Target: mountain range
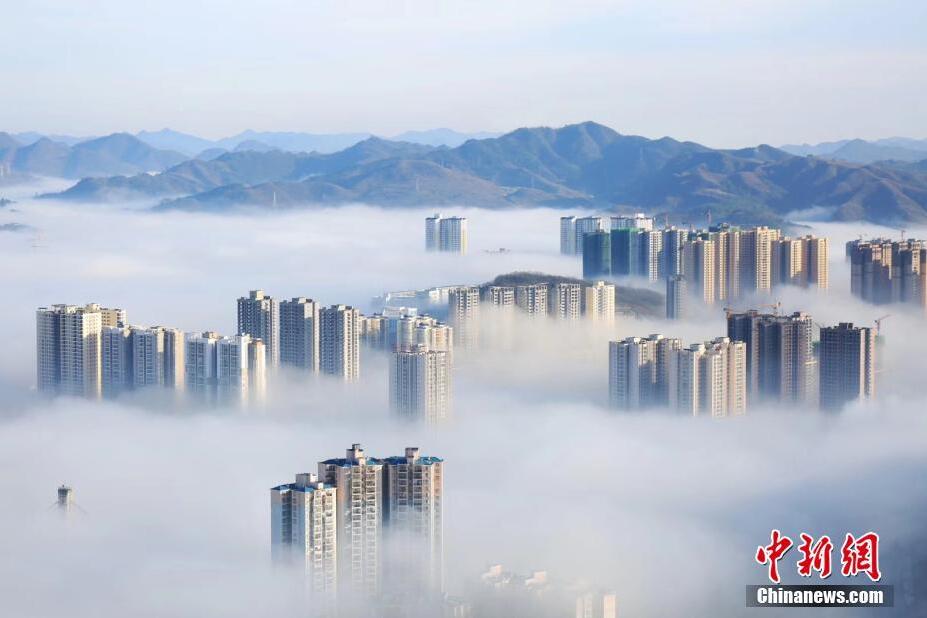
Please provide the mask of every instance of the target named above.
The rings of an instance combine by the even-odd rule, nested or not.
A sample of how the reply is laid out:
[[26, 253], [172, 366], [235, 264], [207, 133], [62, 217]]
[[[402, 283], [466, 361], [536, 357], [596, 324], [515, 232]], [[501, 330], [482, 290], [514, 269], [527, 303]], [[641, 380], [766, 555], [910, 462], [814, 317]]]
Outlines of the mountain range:
[[927, 171], [921, 165], [901, 162], [868, 165], [808, 156], [796, 156], [769, 146], [730, 150], [714, 149], [692, 142], [624, 135], [598, 123], [588, 122], [558, 128], [523, 128], [498, 137], [469, 140], [454, 148], [369, 138], [335, 153], [294, 153], [277, 150], [229, 152], [210, 160], [191, 159], [158, 173], [84, 179], [55, 198], [88, 201], [108, 201], [134, 199], [161, 200], [156, 208], [221, 211], [236, 207], [285, 208], [318, 204], [361, 202], [393, 207], [455, 205], [501, 208], [542, 206], [612, 209], [617, 205], [663, 214], [677, 222], [702, 222], [709, 208], [715, 219], [745, 224], [784, 222], [793, 212], [812, 210], [832, 220], [867, 220], [880, 223], [927, 222]]
[[[140, 131], [133, 136], [155, 149], [174, 151], [192, 157], [209, 159], [229, 151], [278, 149], [283, 151], [331, 153], [345, 149], [374, 135], [370, 133], [352, 133], [318, 134], [302, 132], [262, 132], [247, 130], [235, 135], [215, 140], [211, 140], [166, 128], [156, 131]], [[464, 133], [446, 128], [418, 131], [408, 131], [390, 138], [394, 141], [404, 141], [426, 145], [455, 147], [470, 139], [482, 139], [499, 135], [486, 132]], [[70, 146], [97, 139], [96, 137], [80, 137], [68, 135], [44, 135], [34, 131], [14, 134], [1, 134], [14, 141], [20, 146], [28, 146], [44, 138]], [[0, 139], [0, 148], [4, 147]]]
[[77, 143], [73, 145], [43, 137], [26, 145], [7, 133], [0, 133], [0, 164], [14, 174], [51, 176], [65, 178], [81, 178], [89, 176], [159, 172], [185, 161], [187, 157], [181, 153], [153, 148], [130, 134], [118, 133]]
[[870, 141], [859, 139], [845, 140], [815, 144], [787, 145], [780, 147], [784, 151], [801, 156], [812, 155], [827, 159], [860, 163], [871, 163], [887, 161], [918, 162], [927, 159], [927, 138], [922, 140], [907, 138], [896, 137]]

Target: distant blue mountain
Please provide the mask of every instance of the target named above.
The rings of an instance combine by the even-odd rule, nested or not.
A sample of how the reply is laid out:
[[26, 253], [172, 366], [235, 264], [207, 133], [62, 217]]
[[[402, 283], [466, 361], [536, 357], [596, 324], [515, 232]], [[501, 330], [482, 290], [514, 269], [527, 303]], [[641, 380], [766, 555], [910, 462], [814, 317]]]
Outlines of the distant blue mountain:
[[177, 152], [153, 148], [130, 134], [117, 133], [111, 135], [79, 142], [72, 146], [43, 137], [33, 143], [12, 147], [0, 148], [0, 162], [8, 166], [11, 172], [65, 178], [81, 178], [89, 176], [109, 176], [117, 174], [135, 174], [141, 172], [160, 172], [185, 160], [186, 156]]
[[[54, 198], [88, 201], [152, 198], [164, 200], [158, 207], [221, 212], [235, 207], [283, 208], [363, 202], [390, 207], [464, 205], [499, 209], [538, 206], [607, 209], [619, 204], [667, 216], [677, 222], [702, 221], [708, 208], [716, 218], [743, 224], [782, 224], [791, 212], [816, 208], [828, 213], [832, 220], [863, 220], [885, 224], [908, 222], [927, 223], [927, 172], [922, 163], [886, 162], [863, 164], [811, 156], [795, 156], [767, 145], [733, 150], [720, 150], [667, 137], [656, 139], [621, 134], [601, 124], [586, 122], [557, 128], [522, 128], [494, 138], [470, 139], [453, 148], [369, 138], [332, 154], [287, 151], [267, 141], [267, 133], [258, 141], [276, 148], [265, 153], [257, 149], [229, 152], [211, 160], [187, 160], [159, 174], [141, 174], [85, 179]], [[48, 143], [49, 157], [68, 155], [67, 147]], [[834, 151], [852, 152], [853, 142], [846, 142]]]
[[860, 139], [843, 140], [816, 144], [786, 145], [780, 148], [785, 151], [795, 155], [802, 156], [812, 155], [828, 159], [868, 164], [880, 161], [891, 161], [914, 162], [927, 159], [927, 140], [897, 137], [869, 141]]
[[396, 141], [402, 141], [433, 146], [439, 146], [456, 147], [471, 139], [484, 139], [497, 137], [501, 134], [487, 132], [463, 133], [447, 128], [440, 128], [436, 129], [419, 131], [408, 131], [389, 138]]
[[166, 128], [158, 131], [141, 131], [135, 135], [138, 139], [155, 148], [166, 150], [171, 150], [182, 153], [191, 157], [205, 150], [216, 147], [213, 141], [189, 134], [180, 132]]

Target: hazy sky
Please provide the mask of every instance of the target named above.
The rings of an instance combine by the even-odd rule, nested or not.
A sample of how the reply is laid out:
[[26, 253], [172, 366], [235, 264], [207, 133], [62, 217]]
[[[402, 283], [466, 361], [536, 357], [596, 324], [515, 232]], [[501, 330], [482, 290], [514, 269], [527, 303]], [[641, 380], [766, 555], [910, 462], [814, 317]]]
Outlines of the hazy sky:
[[104, 0], [81, 2], [0, 0], [4, 89], [0, 130], [98, 134], [120, 130], [174, 128], [216, 138], [243, 130], [368, 131], [388, 136], [405, 130], [447, 126], [461, 130], [503, 131], [525, 125], [558, 125], [592, 118], [625, 133], [686, 138], [717, 146], [816, 141], [848, 137], [927, 136], [927, 38], [923, 34], [927, 4], [921, 0], [849, 1], [824, 0], [686, 1], [589, 0], [577, 2], [476, 0], [467, 2], [400, 0], [272, 0], [257, 3], [203, 0], [166, 0], [156, 3]]

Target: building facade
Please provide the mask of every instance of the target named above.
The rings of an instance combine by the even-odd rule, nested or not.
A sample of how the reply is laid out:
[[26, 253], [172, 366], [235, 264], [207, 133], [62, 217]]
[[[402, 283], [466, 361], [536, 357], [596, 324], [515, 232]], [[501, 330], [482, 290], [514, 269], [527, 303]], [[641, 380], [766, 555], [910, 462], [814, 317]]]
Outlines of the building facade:
[[837, 411], [853, 401], [873, 399], [876, 391], [876, 342], [874, 329], [866, 327], [856, 327], [851, 323], [841, 323], [836, 326], [821, 328], [820, 335], [820, 405], [823, 410]]
[[614, 324], [616, 320], [616, 288], [614, 284], [607, 283], [603, 281], [598, 281], [587, 286], [584, 291], [584, 297], [583, 310], [586, 318], [590, 320], [607, 324]]
[[565, 320], [579, 320], [582, 315], [582, 309], [583, 295], [582, 286], [577, 283], [555, 283], [550, 288], [548, 297], [549, 303], [548, 314], [556, 319]]
[[676, 354], [681, 345], [678, 339], [664, 337], [657, 333], [646, 338], [632, 337], [619, 341], [612, 341], [609, 345], [609, 399], [611, 407], [622, 410], [637, 410], [655, 407], [673, 407], [675, 403], [677, 371], [676, 364]]
[[449, 416], [451, 396], [450, 367], [449, 354], [445, 351], [430, 350], [425, 346], [416, 345], [398, 349], [392, 355], [389, 374], [389, 393], [391, 409], [395, 415], [404, 418], [435, 423], [443, 421]]
[[474, 349], [479, 345], [480, 315], [480, 291], [478, 287], [465, 287], [454, 288], [448, 295], [448, 323], [453, 328], [454, 340], [454, 345], [467, 349]]
[[107, 309], [95, 304], [80, 306], [59, 304], [51, 307], [40, 307], [36, 313], [36, 350], [37, 390], [49, 394], [57, 394], [95, 399], [103, 395], [103, 328], [117, 328], [125, 325], [125, 312], [120, 309]]
[[301, 564], [305, 570], [310, 589], [314, 594], [332, 598], [337, 592], [338, 580], [338, 540], [337, 489], [320, 481], [315, 473], [296, 474], [295, 482], [271, 488], [271, 553], [275, 561], [291, 564]]
[[468, 220], [464, 217], [442, 217], [439, 213], [426, 219], [425, 230], [425, 238], [426, 250], [463, 254], [467, 254], [469, 241]]
[[318, 373], [320, 368], [320, 315], [319, 306], [314, 300], [303, 297], [296, 297], [289, 300], [285, 300], [279, 303], [279, 364], [310, 373]]
[[267, 356], [268, 366], [275, 367], [279, 364], [280, 355], [279, 340], [279, 330], [280, 324], [279, 305], [277, 301], [260, 290], [251, 290], [248, 297], [240, 297], [237, 302], [238, 328], [237, 335], [248, 335], [255, 339], [260, 339], [264, 344]]
[[346, 382], [356, 381], [360, 375], [360, 312], [351, 306], [343, 305], [332, 305], [319, 311], [320, 333], [320, 369], [321, 373], [339, 378]]

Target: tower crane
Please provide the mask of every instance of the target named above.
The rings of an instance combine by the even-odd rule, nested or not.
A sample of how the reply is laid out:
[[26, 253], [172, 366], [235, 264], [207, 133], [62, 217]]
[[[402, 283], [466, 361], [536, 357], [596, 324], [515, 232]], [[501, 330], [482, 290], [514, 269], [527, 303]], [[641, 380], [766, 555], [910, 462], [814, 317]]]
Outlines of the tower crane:
[[880, 335], [882, 321], [892, 316], [891, 314], [887, 314], [875, 319], [874, 322], [876, 326], [876, 336]]

